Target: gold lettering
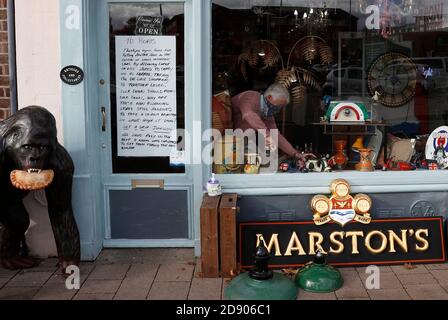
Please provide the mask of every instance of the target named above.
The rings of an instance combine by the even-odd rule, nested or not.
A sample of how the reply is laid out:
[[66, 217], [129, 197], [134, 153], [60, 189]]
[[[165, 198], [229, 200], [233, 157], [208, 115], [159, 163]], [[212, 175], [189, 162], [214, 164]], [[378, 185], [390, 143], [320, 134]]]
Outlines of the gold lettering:
[[407, 230], [400, 230], [401, 232], [401, 238], [392, 230], [388, 230], [389, 236], [390, 249], [389, 251], [390, 253], [394, 253], [396, 252], [395, 247], [395, 241], [400, 246], [405, 253], [409, 252], [408, 251], [407, 234]]
[[[322, 243], [324, 239], [322, 234], [317, 232], [310, 232], [308, 233], [309, 239], [309, 255], [314, 255], [316, 254], [315, 250], [316, 248], [322, 250], [323, 255], [324, 254], [328, 254], [323, 250], [322, 245]], [[317, 238], [317, 241], [314, 240]]]
[[331, 247], [330, 245], [330, 252], [338, 254], [343, 252], [344, 250], [344, 244], [340, 241], [335, 238], [338, 237], [342, 240], [344, 236], [344, 232], [334, 232], [330, 234], [330, 239], [331, 243], [336, 244], [338, 247], [338, 249], [333, 249], [332, 245]]
[[290, 239], [288, 246], [284, 255], [285, 256], [290, 256], [293, 254], [290, 252], [294, 251], [298, 251], [298, 255], [306, 255], [306, 253], [303, 248], [302, 244], [301, 244], [296, 232], [293, 232], [293, 233]]
[[[386, 235], [383, 232], [375, 230], [368, 233], [365, 239], [365, 245], [369, 252], [376, 254], [383, 252], [387, 247], [387, 239]], [[370, 240], [371, 242], [371, 238], [375, 235], [377, 235], [381, 237], [381, 241], [382, 241], [381, 245], [378, 249], [374, 249], [371, 245]]]
[[429, 246], [429, 244], [428, 240], [422, 237], [421, 234], [424, 234], [427, 238], [429, 234], [428, 229], [418, 229], [415, 233], [415, 237], [417, 241], [421, 242], [422, 244], [421, 246], [417, 244], [415, 245], [415, 249], [418, 251], [424, 251], [428, 250]]
[[346, 238], [351, 237], [352, 237], [352, 254], [359, 254], [358, 247], [358, 241], [357, 237], [363, 237], [364, 235], [365, 234], [361, 231], [350, 231], [345, 233]]
[[[270, 254], [273, 246], [274, 246], [275, 250], [275, 256], [282, 256], [279, 244], [278, 236], [277, 232], [276, 234], [272, 234], [268, 246], [267, 244], [267, 249]], [[262, 238], [264, 240], [263, 234], [257, 234], [257, 242], [256, 247], [258, 247]]]

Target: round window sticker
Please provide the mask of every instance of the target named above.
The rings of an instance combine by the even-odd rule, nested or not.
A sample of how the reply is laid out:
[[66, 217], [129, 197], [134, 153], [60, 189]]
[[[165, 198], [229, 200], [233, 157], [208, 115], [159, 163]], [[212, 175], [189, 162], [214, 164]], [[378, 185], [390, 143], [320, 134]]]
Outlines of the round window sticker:
[[62, 69], [60, 73], [60, 77], [63, 82], [69, 85], [75, 85], [79, 84], [83, 81], [84, 77], [84, 73], [82, 69], [77, 66], [71, 65], [72, 66], [67, 66]]

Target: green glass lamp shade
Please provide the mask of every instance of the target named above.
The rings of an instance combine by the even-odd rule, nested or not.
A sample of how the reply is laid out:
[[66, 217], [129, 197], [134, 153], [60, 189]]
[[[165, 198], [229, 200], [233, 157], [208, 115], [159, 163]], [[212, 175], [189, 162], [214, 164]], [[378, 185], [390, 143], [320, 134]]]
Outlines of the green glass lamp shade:
[[296, 300], [298, 291], [294, 283], [284, 275], [278, 273], [274, 273], [272, 278], [265, 280], [258, 280], [251, 278], [249, 273], [246, 272], [233, 279], [224, 292], [224, 296], [226, 300]]
[[270, 256], [263, 239], [261, 239], [259, 245], [256, 250], [255, 257], [255, 266], [250, 272], [246, 272], [234, 278], [225, 290], [224, 297], [227, 300], [295, 300], [297, 297], [298, 289], [292, 281], [282, 274], [272, 272], [268, 267], [268, 264]]
[[322, 254], [318, 253], [315, 259], [312, 263], [306, 265], [299, 270], [296, 276], [295, 281], [296, 285], [306, 291], [313, 292], [318, 292], [322, 293], [327, 292], [332, 292], [337, 290], [342, 287], [343, 283], [343, 279], [341, 273], [335, 268], [326, 264]]

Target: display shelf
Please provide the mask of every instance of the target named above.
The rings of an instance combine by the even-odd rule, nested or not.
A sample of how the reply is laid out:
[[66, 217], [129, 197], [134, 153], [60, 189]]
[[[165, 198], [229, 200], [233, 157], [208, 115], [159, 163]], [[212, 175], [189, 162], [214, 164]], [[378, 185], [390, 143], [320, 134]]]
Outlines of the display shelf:
[[[324, 134], [327, 135], [335, 135], [333, 134], [342, 135], [375, 135], [375, 133], [367, 131], [370, 127], [375, 129], [379, 127], [386, 128], [391, 125], [386, 123], [380, 122], [317, 122], [311, 124], [315, 125], [319, 125], [324, 127]], [[364, 127], [364, 131], [356, 131], [358, 132], [350, 131], [333, 131], [334, 127], [344, 127], [342, 126], [355, 127]], [[331, 127], [331, 131], [328, 131], [327, 127]]]
[[[318, 126], [323, 126], [323, 135], [342, 136], [376, 136], [376, 130], [383, 127], [383, 134], [381, 146], [380, 151], [382, 147], [384, 150], [384, 159], [387, 159], [387, 148], [385, 148], [387, 144], [387, 129], [390, 124], [383, 122], [375, 122], [371, 121], [361, 122], [316, 122], [311, 124]], [[334, 127], [339, 128], [347, 127], [347, 129], [356, 127], [357, 128], [362, 128], [355, 131], [351, 131], [347, 130], [341, 131], [334, 131]], [[365, 131], [361, 131], [363, 127]], [[348, 143], [346, 148], [349, 148]], [[368, 129], [374, 129], [371, 131]]]

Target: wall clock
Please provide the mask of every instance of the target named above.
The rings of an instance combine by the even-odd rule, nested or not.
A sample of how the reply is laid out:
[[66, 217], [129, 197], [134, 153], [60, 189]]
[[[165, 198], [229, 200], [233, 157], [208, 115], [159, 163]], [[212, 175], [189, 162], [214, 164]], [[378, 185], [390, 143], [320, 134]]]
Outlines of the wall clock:
[[368, 89], [373, 97], [377, 91], [379, 94], [378, 102], [388, 107], [399, 107], [409, 102], [414, 97], [417, 80], [417, 70], [416, 66], [410, 58], [404, 54], [396, 52], [389, 52], [378, 57], [371, 66], [368, 73]]

